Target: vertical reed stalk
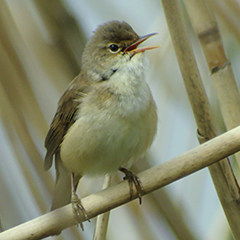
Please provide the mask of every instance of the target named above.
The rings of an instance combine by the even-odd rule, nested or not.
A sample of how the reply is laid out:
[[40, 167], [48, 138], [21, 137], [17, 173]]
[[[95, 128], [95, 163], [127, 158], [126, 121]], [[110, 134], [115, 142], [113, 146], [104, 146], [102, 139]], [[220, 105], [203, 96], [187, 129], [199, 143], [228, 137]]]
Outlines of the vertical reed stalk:
[[[191, 22], [194, 29], [199, 38], [211, 75], [212, 82], [219, 101], [221, 111], [227, 129], [229, 130], [239, 125], [240, 125], [240, 97], [237, 85], [234, 76], [232, 69], [231, 64], [227, 59], [224, 50], [221, 37], [217, 23], [213, 13], [210, 13], [208, 9], [203, 0], [185, 0], [186, 5]], [[240, 164], [240, 153], [236, 153], [236, 157], [238, 161], [238, 164]]]
[[[94, 240], [104, 240], [106, 239], [108, 224], [109, 219], [110, 211], [109, 211], [97, 216], [97, 220], [96, 224], [95, 233], [93, 239]], [[112, 175], [106, 175], [104, 179], [103, 188], [104, 189], [105, 189], [111, 186], [112, 180]]]
[[[192, 108], [198, 128], [198, 133], [200, 136], [200, 141], [201, 143], [215, 137], [218, 134], [213, 120], [208, 99], [200, 76], [196, 62], [188, 35], [187, 29], [185, 24], [182, 10], [178, 0], [162, 0], [162, 3], [166, 17], [174, 47], [184, 82]], [[224, 210], [233, 233], [236, 238], [240, 239], [240, 231], [238, 224], [240, 221], [239, 196], [239, 188], [237, 184], [230, 165], [227, 159], [208, 167], [211, 174], [215, 187]]]

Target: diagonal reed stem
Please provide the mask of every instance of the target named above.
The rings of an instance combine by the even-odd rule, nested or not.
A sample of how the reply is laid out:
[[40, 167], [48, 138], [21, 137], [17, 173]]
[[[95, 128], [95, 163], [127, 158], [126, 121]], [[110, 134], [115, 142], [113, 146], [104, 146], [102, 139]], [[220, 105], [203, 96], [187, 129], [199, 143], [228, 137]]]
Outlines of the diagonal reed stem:
[[[240, 126], [211, 140], [160, 165], [154, 167], [143, 172], [138, 175], [143, 185], [146, 194], [158, 189], [216, 162], [240, 150]], [[25, 223], [8, 230], [0, 233], [0, 240], [18, 240], [23, 239], [34, 240], [41, 239], [48, 236], [59, 234], [64, 229], [77, 224], [73, 213], [71, 203], [69, 205], [48, 213]], [[110, 210], [126, 203], [130, 201], [129, 196], [129, 187], [127, 181], [124, 181], [114, 186], [106, 189], [98, 193], [94, 194], [82, 199], [82, 203], [87, 211], [89, 218], [92, 218], [102, 213]], [[133, 197], [137, 199], [137, 192], [135, 189]], [[78, 220], [81, 221], [85, 221], [84, 216]]]

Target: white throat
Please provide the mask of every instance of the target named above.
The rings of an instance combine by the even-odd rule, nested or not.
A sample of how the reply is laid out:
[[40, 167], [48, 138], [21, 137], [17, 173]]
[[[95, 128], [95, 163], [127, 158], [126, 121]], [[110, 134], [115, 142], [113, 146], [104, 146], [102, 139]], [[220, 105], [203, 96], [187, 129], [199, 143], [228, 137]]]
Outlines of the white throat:
[[148, 69], [149, 63], [147, 59], [144, 54], [138, 54], [123, 64], [121, 64], [117, 71], [116, 71], [106, 83], [111, 90], [114, 94], [119, 95], [119, 107], [123, 107], [126, 114], [132, 114], [138, 111], [145, 110], [148, 106], [151, 99], [151, 92], [147, 83], [146, 82], [145, 77], [147, 69]]

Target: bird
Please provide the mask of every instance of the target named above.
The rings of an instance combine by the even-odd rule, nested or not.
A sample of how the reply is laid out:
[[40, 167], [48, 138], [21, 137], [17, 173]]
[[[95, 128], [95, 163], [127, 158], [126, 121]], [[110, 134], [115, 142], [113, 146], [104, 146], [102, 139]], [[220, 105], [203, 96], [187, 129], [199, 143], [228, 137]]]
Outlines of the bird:
[[76, 193], [76, 189], [81, 178], [86, 175], [96, 177], [115, 172], [119, 170], [125, 173], [129, 182], [131, 198], [133, 193], [133, 182], [137, 189], [140, 201], [144, 191], [139, 178], [128, 168], [149, 149], [155, 137], [157, 130], [157, 108], [150, 89], [146, 81], [146, 72], [149, 67], [149, 63], [144, 53], [147, 50], [154, 49], [160, 46], [138, 47], [140, 44], [157, 33], [139, 36], [127, 22], [114, 20], [98, 26], [93, 35], [88, 41], [83, 52], [81, 70], [79, 74], [70, 84], [58, 102], [57, 110], [45, 139], [46, 154], [44, 164], [44, 169], [49, 171], [55, 160], [56, 180], [53, 196], [51, 210], [59, 208], [72, 202], [73, 211], [78, 217], [81, 211], [88, 219], [86, 211]]

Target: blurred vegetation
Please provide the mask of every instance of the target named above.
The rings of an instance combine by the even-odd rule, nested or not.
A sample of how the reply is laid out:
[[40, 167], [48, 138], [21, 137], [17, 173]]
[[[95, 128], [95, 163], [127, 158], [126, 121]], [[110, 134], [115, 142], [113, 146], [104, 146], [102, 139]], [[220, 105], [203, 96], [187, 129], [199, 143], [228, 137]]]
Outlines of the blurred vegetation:
[[[58, 0], [22, 0], [1, 0], [0, 5], [0, 151], [0, 190], [1, 194], [0, 211], [3, 228], [7, 229], [41, 215], [49, 210], [51, 203], [51, 194], [55, 175], [54, 170], [44, 173], [43, 162], [45, 151], [43, 144], [48, 127], [56, 110], [57, 102], [69, 83], [78, 73], [81, 67], [81, 56], [86, 40], [98, 25], [113, 18], [128, 21], [141, 36], [151, 32], [159, 32], [158, 40], [150, 40], [162, 45], [161, 50], [151, 52], [148, 56], [151, 63], [151, 70], [149, 74], [149, 81], [159, 110], [159, 126], [158, 135], [146, 161], [141, 161], [133, 169], [138, 172], [167, 160], [197, 145], [196, 126], [184, 88], [160, 3], [156, 0], [152, 0], [147, 3], [143, 1], [121, 2], [96, 1]], [[206, 169], [145, 197], [141, 206], [135, 201], [111, 212], [107, 239], [113, 239], [212, 239], [231, 239], [231, 234], [207, 170]], [[225, 51], [232, 64], [236, 79], [240, 79], [240, 70], [238, 66], [240, 53], [239, 42], [240, 37], [239, 20], [240, 5], [238, 1], [212, 0], [207, 4], [215, 9], [223, 40]], [[220, 131], [225, 128], [209, 76], [209, 72], [199, 43], [188, 21], [188, 27], [207, 93]], [[76, 227], [66, 230], [59, 237], [49, 237], [49, 239], [91, 239], [94, 232], [95, 220], [86, 224], [84, 233]], [[80, 197], [101, 190], [101, 182], [85, 178], [79, 185]]]

